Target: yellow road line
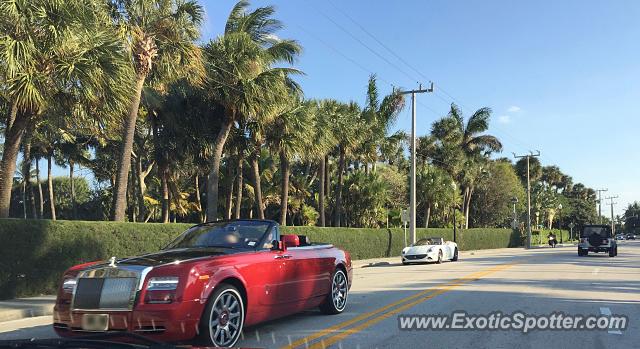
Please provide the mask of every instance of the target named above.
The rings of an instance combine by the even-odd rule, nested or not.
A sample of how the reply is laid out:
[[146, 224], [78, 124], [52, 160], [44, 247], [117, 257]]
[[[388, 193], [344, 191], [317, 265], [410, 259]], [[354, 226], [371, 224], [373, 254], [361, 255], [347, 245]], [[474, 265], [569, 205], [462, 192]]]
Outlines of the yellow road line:
[[[384, 312], [394, 307], [413, 300], [417, 299], [419, 300], [409, 303], [412, 306], [444, 292], [440, 291], [445, 287], [454, 287], [476, 280], [485, 275], [505, 269], [513, 264], [495, 266], [485, 270], [479, 271], [458, 279], [456, 279], [444, 284], [439, 288], [430, 288], [377, 309], [360, 315], [344, 322], [335, 325], [295, 341], [288, 345], [280, 349], [293, 349], [299, 346], [305, 345], [319, 338], [329, 335], [373, 316]], [[329, 344], [324, 340], [308, 348], [314, 348], [318, 345], [322, 345], [319, 348], [335, 343], [337, 341], [333, 341]], [[343, 338], [353, 333], [350, 331], [342, 332], [336, 336], [346, 334]], [[353, 330], [376, 319], [374, 318], [355, 328]], [[384, 315], [379, 318], [382, 320]], [[403, 305], [402, 309], [405, 309]], [[335, 337], [331, 337], [330, 340]]]

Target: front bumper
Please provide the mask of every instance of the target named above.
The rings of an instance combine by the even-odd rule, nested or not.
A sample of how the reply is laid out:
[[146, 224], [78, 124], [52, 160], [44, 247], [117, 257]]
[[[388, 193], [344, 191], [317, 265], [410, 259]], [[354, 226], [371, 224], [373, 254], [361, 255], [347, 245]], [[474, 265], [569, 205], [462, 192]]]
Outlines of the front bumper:
[[58, 304], [54, 307], [53, 326], [56, 333], [63, 337], [81, 336], [98, 332], [90, 332], [82, 329], [82, 319], [85, 314], [109, 314], [109, 328], [106, 332], [129, 332], [139, 334], [156, 340], [170, 342], [178, 342], [192, 339], [197, 335], [199, 322], [204, 305], [197, 301], [187, 301], [168, 304], [139, 304], [131, 311], [110, 311], [106, 310], [76, 311], [71, 311], [69, 305]]
[[437, 261], [437, 256], [438, 256], [437, 252], [429, 252], [425, 254], [410, 254], [402, 255], [402, 261], [403, 263], [424, 262], [432, 262]]
[[590, 252], [607, 252], [613, 247], [609, 244], [605, 245], [601, 245], [596, 247], [588, 244], [579, 244], [578, 247], [582, 250], [587, 250]]

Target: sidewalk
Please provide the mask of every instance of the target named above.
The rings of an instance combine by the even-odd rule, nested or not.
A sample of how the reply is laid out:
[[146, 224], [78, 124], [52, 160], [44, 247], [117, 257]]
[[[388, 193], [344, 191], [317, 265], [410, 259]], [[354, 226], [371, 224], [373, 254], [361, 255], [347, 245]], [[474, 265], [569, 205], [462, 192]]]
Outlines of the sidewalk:
[[39, 296], [37, 297], [21, 298], [12, 300], [0, 301], [0, 322], [15, 320], [32, 317], [43, 316], [48, 316], [53, 314], [53, 309], [55, 301], [55, 296]]

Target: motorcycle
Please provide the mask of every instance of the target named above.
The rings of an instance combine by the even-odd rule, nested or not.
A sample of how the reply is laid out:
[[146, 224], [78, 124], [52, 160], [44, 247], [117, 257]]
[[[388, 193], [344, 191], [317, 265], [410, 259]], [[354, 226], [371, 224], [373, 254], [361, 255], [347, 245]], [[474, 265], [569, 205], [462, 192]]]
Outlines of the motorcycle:
[[555, 248], [557, 244], [557, 241], [555, 235], [550, 235], [548, 238], [548, 244], [553, 248]]

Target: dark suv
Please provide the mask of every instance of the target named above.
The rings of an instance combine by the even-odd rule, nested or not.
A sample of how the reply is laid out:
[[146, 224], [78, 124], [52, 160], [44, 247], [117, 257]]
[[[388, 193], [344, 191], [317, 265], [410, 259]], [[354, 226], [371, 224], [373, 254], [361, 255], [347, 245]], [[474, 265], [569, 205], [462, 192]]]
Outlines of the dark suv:
[[617, 255], [617, 242], [612, 234], [611, 227], [607, 225], [585, 225], [580, 232], [580, 242], [578, 246], [578, 256], [586, 256], [590, 252], [607, 252], [611, 258]]

